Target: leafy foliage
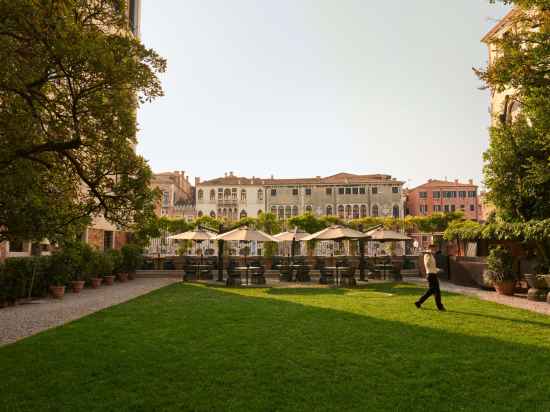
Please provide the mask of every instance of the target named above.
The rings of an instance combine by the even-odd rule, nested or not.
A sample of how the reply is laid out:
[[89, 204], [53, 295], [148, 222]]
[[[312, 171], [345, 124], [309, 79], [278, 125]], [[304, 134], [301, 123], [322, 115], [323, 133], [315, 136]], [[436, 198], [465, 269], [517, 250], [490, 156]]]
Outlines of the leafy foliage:
[[136, 112], [139, 105], [162, 95], [161, 83], [156, 74], [165, 70], [166, 62], [153, 51], [146, 48], [128, 32], [123, 0], [82, 1], [78, 0], [53, 0], [47, 4], [37, 0], [0, 0], [0, 146], [0, 193], [0, 241], [5, 239], [54, 240], [72, 236], [89, 223], [90, 216], [101, 214], [121, 227], [142, 224], [153, 215], [153, 204], [157, 193], [149, 189], [151, 172], [145, 160], [135, 153], [136, 135]]
[[491, 278], [493, 282], [513, 281], [518, 278], [514, 272], [514, 259], [510, 251], [505, 247], [501, 246], [497, 246], [492, 248], [487, 259], [487, 264], [488, 274]]

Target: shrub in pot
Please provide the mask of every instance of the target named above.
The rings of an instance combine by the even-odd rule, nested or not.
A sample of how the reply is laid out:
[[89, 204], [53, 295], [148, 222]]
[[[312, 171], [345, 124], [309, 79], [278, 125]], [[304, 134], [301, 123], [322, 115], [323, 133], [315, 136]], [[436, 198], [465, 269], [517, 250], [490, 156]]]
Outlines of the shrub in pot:
[[97, 252], [95, 259], [96, 265], [96, 270], [98, 275], [103, 277], [103, 281], [104, 281], [106, 285], [113, 285], [115, 277], [112, 273], [113, 271], [113, 263], [109, 254], [101, 252]]
[[80, 293], [84, 286], [86, 281], [91, 274], [91, 269], [93, 258], [93, 251], [90, 246], [83, 242], [75, 242], [64, 245], [62, 253], [66, 255], [68, 260], [73, 268], [73, 270], [70, 282], [73, 293]]
[[128, 279], [127, 271], [126, 273], [123, 269], [123, 261], [121, 252], [117, 250], [109, 250], [107, 253], [111, 260], [112, 264], [112, 275], [116, 277], [120, 282], [126, 282]]
[[515, 290], [515, 286], [518, 279], [513, 267], [514, 259], [509, 250], [502, 246], [497, 246], [492, 248], [487, 259], [487, 270], [485, 277], [491, 280], [498, 293], [504, 295], [513, 295]]
[[74, 270], [74, 263], [69, 255], [63, 251], [58, 251], [51, 256], [49, 270], [49, 288], [50, 292], [54, 298], [59, 299], [64, 297], [67, 282], [71, 277]]
[[128, 244], [123, 246], [121, 250], [122, 258], [122, 266], [124, 271], [128, 273], [129, 279], [134, 279], [136, 271], [140, 268], [143, 263], [143, 251], [141, 247], [137, 245], [132, 244]]

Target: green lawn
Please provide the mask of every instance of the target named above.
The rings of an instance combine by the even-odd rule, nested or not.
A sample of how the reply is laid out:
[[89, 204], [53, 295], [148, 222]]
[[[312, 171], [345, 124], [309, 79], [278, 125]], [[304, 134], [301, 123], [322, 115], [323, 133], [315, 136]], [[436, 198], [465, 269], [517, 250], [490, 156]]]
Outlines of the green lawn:
[[285, 410], [306, 411], [423, 410], [442, 411], [473, 410], [550, 410], [550, 318], [462, 296], [444, 295], [447, 313], [438, 313], [430, 300], [421, 311], [412, 306], [421, 289], [407, 285], [371, 285], [365, 289], [348, 290], [326, 289], [226, 289], [184, 284], [178, 284], [0, 349], [0, 411], [60, 411], [245, 410], [266, 411]]

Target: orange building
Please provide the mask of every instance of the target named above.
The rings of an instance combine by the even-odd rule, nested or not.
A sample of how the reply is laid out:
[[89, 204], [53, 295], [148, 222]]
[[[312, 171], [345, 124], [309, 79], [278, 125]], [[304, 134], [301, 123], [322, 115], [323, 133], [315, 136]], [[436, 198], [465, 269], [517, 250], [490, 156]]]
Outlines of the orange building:
[[482, 210], [478, 193], [478, 186], [474, 184], [472, 180], [467, 183], [461, 183], [457, 180], [452, 182], [439, 180], [430, 180], [426, 183], [407, 191], [407, 211], [410, 216], [429, 216], [434, 213], [457, 212], [464, 212], [465, 218], [478, 221], [482, 218], [481, 214]]

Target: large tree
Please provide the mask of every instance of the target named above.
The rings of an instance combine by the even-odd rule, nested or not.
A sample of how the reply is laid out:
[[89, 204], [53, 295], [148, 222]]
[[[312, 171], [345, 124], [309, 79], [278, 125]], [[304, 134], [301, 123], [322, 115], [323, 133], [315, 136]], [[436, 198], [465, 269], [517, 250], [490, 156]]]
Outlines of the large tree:
[[131, 34], [123, 0], [0, 0], [0, 174], [0, 240], [18, 238], [35, 239], [64, 237], [88, 222], [91, 216], [101, 214], [121, 228], [152, 217], [155, 193], [149, 189], [150, 170], [144, 159], [135, 153], [136, 137], [136, 113], [139, 105], [163, 94], [157, 73], [165, 71], [165, 61]]
[[[550, 218], [550, 0], [518, 0], [504, 2], [515, 6], [518, 10], [512, 17], [512, 29], [494, 43], [499, 50], [498, 58], [486, 69], [477, 71], [480, 77], [493, 92], [508, 94], [503, 114], [490, 130], [490, 146], [485, 155], [485, 182], [490, 192], [490, 198], [496, 205], [501, 221], [515, 223], [543, 221]], [[539, 242], [539, 255], [549, 264], [550, 248], [548, 242]]]

